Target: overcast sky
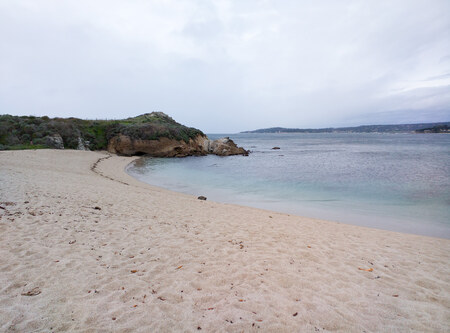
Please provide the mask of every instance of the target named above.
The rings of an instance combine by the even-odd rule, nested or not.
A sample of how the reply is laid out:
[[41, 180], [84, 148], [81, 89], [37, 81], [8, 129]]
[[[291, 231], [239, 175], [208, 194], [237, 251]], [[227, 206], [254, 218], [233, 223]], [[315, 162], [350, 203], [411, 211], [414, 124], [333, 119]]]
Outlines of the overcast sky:
[[260, 0], [121, 0], [0, 0], [0, 114], [37, 115], [89, 118], [123, 118], [153, 111], [163, 111], [181, 123], [199, 128], [208, 133], [228, 133], [277, 126], [301, 128], [374, 124], [450, 121], [450, 0]]

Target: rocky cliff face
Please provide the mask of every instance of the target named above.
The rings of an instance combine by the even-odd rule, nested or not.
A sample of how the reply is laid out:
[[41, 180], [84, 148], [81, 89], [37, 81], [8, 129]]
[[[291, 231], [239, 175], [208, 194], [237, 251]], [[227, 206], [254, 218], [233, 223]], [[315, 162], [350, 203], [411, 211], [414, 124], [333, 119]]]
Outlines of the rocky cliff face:
[[163, 137], [156, 140], [151, 140], [133, 139], [123, 134], [119, 134], [108, 141], [108, 152], [129, 156], [136, 155], [143, 155], [145, 154], [156, 157], [173, 157], [200, 156], [209, 154], [213, 154], [221, 156], [240, 155], [249, 155], [246, 150], [236, 145], [231, 139], [225, 138], [212, 141], [203, 135], [198, 135], [193, 139], [191, 139], [187, 142], [180, 140], [171, 139]]
[[205, 146], [206, 148], [208, 139], [206, 137], [199, 135], [193, 139], [191, 139], [187, 142], [180, 140], [180, 141], [173, 139], [162, 137], [157, 140], [151, 140], [133, 139], [128, 136], [121, 134], [110, 139], [108, 143], [108, 152], [129, 156], [136, 155], [142, 155], [147, 154], [156, 157], [181, 157], [195, 155], [206, 155]]

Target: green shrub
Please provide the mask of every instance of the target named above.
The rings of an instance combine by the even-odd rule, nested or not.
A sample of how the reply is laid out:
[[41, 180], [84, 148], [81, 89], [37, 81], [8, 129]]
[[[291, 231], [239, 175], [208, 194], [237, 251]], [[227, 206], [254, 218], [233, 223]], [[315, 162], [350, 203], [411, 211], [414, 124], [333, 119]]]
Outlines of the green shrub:
[[95, 150], [106, 149], [108, 141], [113, 137], [121, 134], [129, 136], [133, 139], [156, 140], [162, 137], [188, 142], [198, 135], [204, 135], [200, 130], [184, 126], [178, 123], [170, 117], [160, 112], [155, 112], [121, 120], [85, 120], [74, 118], [52, 118], [46, 117], [0, 115], [0, 143], [3, 149], [34, 149], [47, 147], [44, 138], [53, 135], [58, 134], [62, 137], [65, 148], [74, 149], [78, 148], [78, 139], [91, 142], [89, 148]]

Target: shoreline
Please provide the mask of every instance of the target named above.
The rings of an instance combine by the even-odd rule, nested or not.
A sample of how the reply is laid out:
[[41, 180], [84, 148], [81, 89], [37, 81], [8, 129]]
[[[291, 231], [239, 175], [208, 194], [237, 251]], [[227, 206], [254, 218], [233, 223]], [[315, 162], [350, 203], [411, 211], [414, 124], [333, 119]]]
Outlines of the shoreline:
[[[450, 240], [450, 228], [442, 222], [411, 215], [399, 214], [399, 211], [391, 212], [382, 210], [389, 208], [385, 206], [379, 207], [371, 206], [367, 203], [373, 201], [359, 202], [351, 201], [347, 199], [340, 200], [338, 204], [324, 202], [319, 205], [314, 202], [290, 200], [280, 195], [281, 200], [274, 194], [265, 196], [260, 194], [254, 195], [243, 194], [235, 188], [225, 190], [220, 187], [209, 186], [197, 181], [190, 182], [175, 174], [175, 180], [162, 173], [162, 180], [158, 179], [160, 172], [156, 171], [156, 175], [145, 168], [145, 158], [153, 159], [153, 157], [140, 157], [130, 162], [125, 168], [125, 172], [133, 178], [148, 185], [177, 193], [196, 197], [200, 195], [206, 196], [209, 201], [246, 207], [295, 216], [299, 218], [307, 218], [375, 229], [431, 237], [442, 238]], [[408, 210], [407, 205], [402, 208]]]
[[[0, 331], [26, 330], [84, 330], [197, 331], [199, 327], [207, 331], [352, 331], [413, 330], [435, 332], [449, 330], [450, 306], [450, 241], [446, 239], [415, 235], [307, 218], [248, 207], [200, 200], [193, 196], [158, 188], [140, 181], [125, 172], [125, 167], [135, 159], [95, 152], [40, 150], [28, 151], [0, 152], [0, 244]], [[26, 296], [31, 290], [40, 291], [36, 295]]]
[[[431, 233], [427, 234], [418, 232], [408, 232], [399, 230], [389, 229], [381, 227], [375, 227], [370, 225], [356, 224], [349, 222], [323, 218], [311, 216], [302, 215], [293, 210], [292, 211], [265, 208], [253, 205], [249, 202], [245, 202], [241, 204], [233, 202], [228, 202], [221, 200], [210, 200], [208, 194], [203, 192], [196, 194], [174, 190], [159, 185], [151, 184], [132, 175], [128, 170], [136, 160], [141, 159], [143, 156], [137, 156], [128, 158], [133, 158], [129, 163], [124, 166], [124, 172], [129, 176], [140, 183], [144, 184], [153, 189], [158, 189], [190, 197], [195, 198], [199, 195], [207, 194], [207, 200], [214, 203], [241, 207], [264, 211], [269, 214], [280, 214], [288, 216], [296, 217], [300, 219], [307, 219], [339, 224], [376, 230], [381, 231], [393, 232], [402, 234], [450, 240], [450, 237], [437, 237], [438, 232]], [[367, 218], [371, 220], [387, 218], [386, 217], [380, 216], [375, 217], [373, 216], [367, 217], [363, 215], [359, 216], [354, 215], [353, 218], [354, 222], [358, 218], [362, 219]], [[418, 230], [423, 229], [423, 225], [415, 225], [413, 230]], [[328, 215], [332, 216], [334, 212], [329, 212]], [[441, 231], [447, 231], [443, 228], [440, 228]], [[288, 208], [288, 205], [284, 206]]]

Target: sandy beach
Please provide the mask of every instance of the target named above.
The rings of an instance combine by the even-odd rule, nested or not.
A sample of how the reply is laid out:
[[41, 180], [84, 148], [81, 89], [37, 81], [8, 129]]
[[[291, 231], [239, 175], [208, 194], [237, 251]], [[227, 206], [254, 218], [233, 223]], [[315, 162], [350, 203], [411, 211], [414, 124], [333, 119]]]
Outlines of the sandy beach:
[[195, 197], [168, 191], [141, 183], [125, 173], [124, 169], [134, 158], [111, 155], [106, 153], [64, 150], [0, 151], [0, 332], [7, 332], [192, 332], [196, 331], [215, 332], [450, 332], [450, 240], [398, 233], [306, 218], [251, 208], [199, 200]]

